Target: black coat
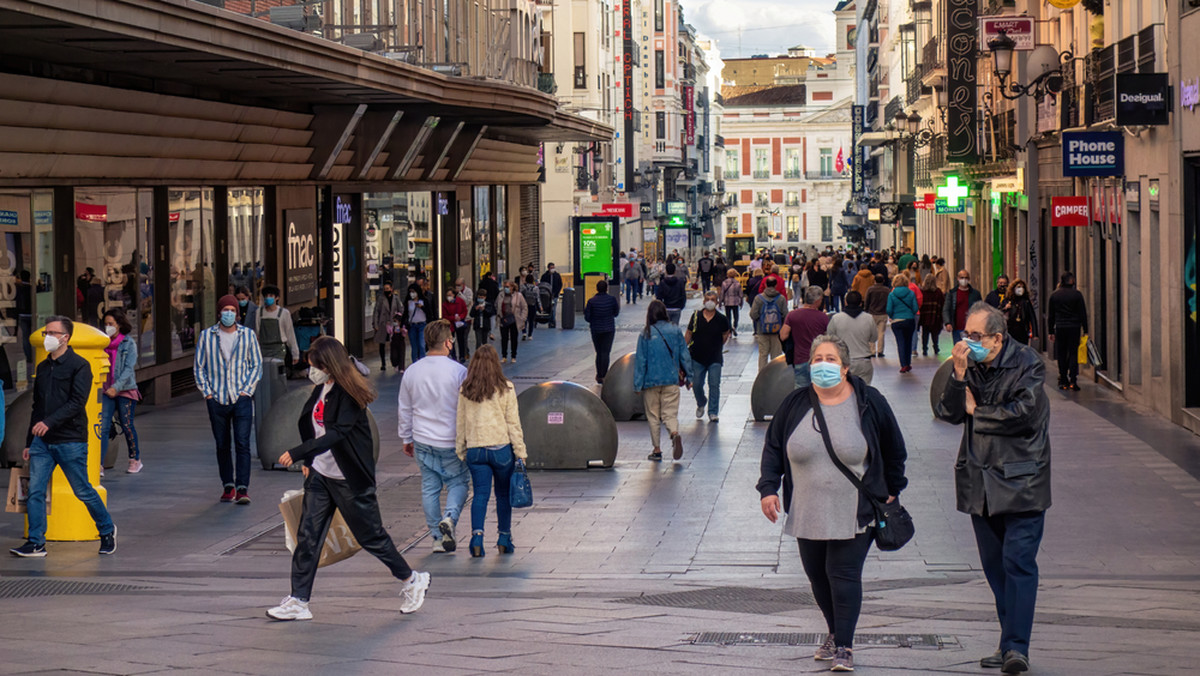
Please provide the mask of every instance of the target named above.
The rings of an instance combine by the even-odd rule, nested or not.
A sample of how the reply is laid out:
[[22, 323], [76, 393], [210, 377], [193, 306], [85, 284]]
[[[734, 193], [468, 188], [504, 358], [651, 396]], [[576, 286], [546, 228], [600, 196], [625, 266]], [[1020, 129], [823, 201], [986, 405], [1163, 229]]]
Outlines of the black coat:
[[324, 415], [325, 435], [316, 438], [312, 422], [312, 413], [323, 386], [316, 386], [303, 408], [298, 422], [299, 430], [303, 443], [289, 452], [294, 461], [302, 461], [311, 468], [313, 458], [326, 450], [331, 450], [335, 460], [350, 487], [357, 492], [375, 488], [375, 462], [373, 454], [373, 441], [367, 411], [338, 385], [334, 384], [326, 397]]
[[1049, 332], [1053, 334], [1058, 328], [1069, 329], [1079, 328], [1082, 332], [1087, 333], [1087, 318], [1086, 303], [1082, 294], [1075, 287], [1064, 287], [1056, 290], [1049, 298], [1047, 319]]
[[658, 300], [661, 300], [668, 309], [682, 309], [686, 304], [686, 292], [685, 283], [676, 276], [667, 276], [659, 284], [656, 290], [656, 296]]
[[[867, 468], [862, 482], [877, 500], [886, 501], [889, 496], [898, 496], [908, 483], [904, 473], [907, 454], [904, 440], [897, 421], [886, 399], [879, 391], [853, 375], [848, 375], [861, 416], [863, 434], [868, 444]], [[793, 486], [790, 461], [787, 456], [788, 439], [811, 409], [810, 388], [801, 388], [794, 391], [784, 399], [768, 428], [761, 461], [760, 478], [756, 487], [762, 497], [776, 495], [782, 482], [784, 512], [790, 508]], [[858, 513], [859, 526], [865, 526], [875, 518], [874, 507], [868, 499], [860, 494]], [[805, 432], [820, 436], [814, 429], [808, 428]]]
[[88, 423], [85, 406], [92, 393], [92, 373], [90, 363], [70, 348], [57, 360], [47, 356], [36, 368], [33, 386], [34, 394], [25, 447], [29, 447], [34, 437], [32, 429], [37, 422], [44, 422], [50, 430], [41, 438], [47, 444], [76, 443], [88, 441]]
[[[990, 515], [1043, 511], [1051, 507], [1049, 404], [1044, 389], [1044, 363], [1037, 351], [1014, 340], [1007, 340], [1000, 353], [990, 365], [976, 364], [969, 366], [962, 382], [952, 376], [935, 409], [935, 416], [946, 422], [965, 425], [955, 467], [958, 511], [981, 516]], [[971, 390], [977, 405], [973, 416], [966, 415], [966, 388]]]

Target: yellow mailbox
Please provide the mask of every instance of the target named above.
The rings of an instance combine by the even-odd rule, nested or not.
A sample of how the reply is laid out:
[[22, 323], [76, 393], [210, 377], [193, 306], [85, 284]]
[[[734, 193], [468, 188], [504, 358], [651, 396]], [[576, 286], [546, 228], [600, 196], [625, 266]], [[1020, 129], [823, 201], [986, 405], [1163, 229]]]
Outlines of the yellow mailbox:
[[[91, 366], [92, 382], [85, 409], [88, 450], [87, 460], [88, 480], [107, 505], [106, 490], [100, 484], [99, 470], [102, 454], [102, 445], [94, 430], [101, 413], [101, 393], [110, 367], [108, 355], [104, 350], [110, 343], [108, 335], [91, 326], [76, 321], [69, 346], [80, 356], [87, 360]], [[99, 535], [94, 522], [84, 504], [76, 498], [61, 468], [55, 467], [49, 491], [50, 513], [47, 518], [46, 540], [51, 541], [80, 541], [97, 540]], [[43, 347], [43, 328], [31, 333], [30, 341], [36, 352], [36, 363], [40, 364], [48, 356]]]

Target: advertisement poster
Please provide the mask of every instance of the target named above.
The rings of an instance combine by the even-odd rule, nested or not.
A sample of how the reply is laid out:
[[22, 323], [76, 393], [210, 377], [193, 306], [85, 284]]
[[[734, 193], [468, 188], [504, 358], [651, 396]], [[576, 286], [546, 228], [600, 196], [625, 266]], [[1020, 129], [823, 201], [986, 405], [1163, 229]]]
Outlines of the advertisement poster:
[[668, 252], [673, 252], [678, 251], [682, 252], [686, 251], [689, 245], [689, 228], [668, 227], [664, 229], [664, 249]]
[[603, 220], [596, 221], [580, 221], [579, 226], [579, 231], [581, 274], [598, 273], [612, 277], [614, 273], [613, 268], [613, 237], [611, 221]]
[[314, 213], [312, 209], [289, 209], [284, 211], [286, 243], [287, 247], [285, 285], [285, 301], [290, 304], [311, 302], [316, 296], [317, 280], [317, 258], [316, 231]]

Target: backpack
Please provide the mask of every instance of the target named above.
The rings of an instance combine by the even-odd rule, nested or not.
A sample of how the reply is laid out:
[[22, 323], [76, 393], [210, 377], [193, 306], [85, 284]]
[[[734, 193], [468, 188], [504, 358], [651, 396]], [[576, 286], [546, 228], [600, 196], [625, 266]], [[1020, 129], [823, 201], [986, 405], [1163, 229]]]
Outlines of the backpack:
[[768, 334], [778, 334], [783, 324], [783, 314], [779, 306], [777, 300], [783, 296], [775, 296], [775, 299], [766, 299], [765, 296], [760, 317], [761, 333]]
[[540, 300], [537, 286], [531, 285], [523, 285], [521, 290], [528, 306], [531, 310], [535, 310], [540, 307]]

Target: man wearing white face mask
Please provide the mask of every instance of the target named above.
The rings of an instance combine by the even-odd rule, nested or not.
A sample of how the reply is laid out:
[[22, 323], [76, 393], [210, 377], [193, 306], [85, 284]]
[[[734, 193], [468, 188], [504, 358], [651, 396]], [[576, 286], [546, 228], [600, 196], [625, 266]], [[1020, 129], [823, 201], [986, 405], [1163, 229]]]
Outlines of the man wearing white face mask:
[[[253, 419], [253, 395], [262, 376], [262, 355], [254, 329], [237, 324], [238, 298], [227, 294], [218, 301], [219, 323], [201, 332], [197, 341], [194, 366], [195, 382], [205, 397], [216, 446], [218, 466], [223, 489], [220, 501], [249, 505], [248, 486], [251, 468], [250, 436]], [[236, 477], [231, 451], [231, 447], [236, 449]]]
[[47, 355], [37, 366], [33, 389], [32, 410], [24, 455], [30, 470], [28, 501], [28, 539], [22, 546], [10, 549], [12, 555], [28, 558], [45, 557], [46, 509], [46, 492], [55, 467], [61, 468], [76, 497], [87, 507], [100, 535], [100, 555], [114, 554], [116, 529], [102, 499], [88, 480], [88, 463], [86, 403], [91, 394], [92, 374], [88, 361], [76, 354], [69, 346], [74, 324], [63, 316], [50, 316], [44, 328], [43, 345]]
[[[707, 405], [709, 423], [718, 423], [721, 372], [723, 367], [723, 347], [733, 331], [726, 317], [717, 312], [718, 291], [710, 289], [704, 293], [703, 309], [693, 314], [684, 335], [693, 362], [694, 392], [697, 404], [696, 417], [702, 419]], [[705, 387], [707, 377], [709, 388], [706, 396]]]

